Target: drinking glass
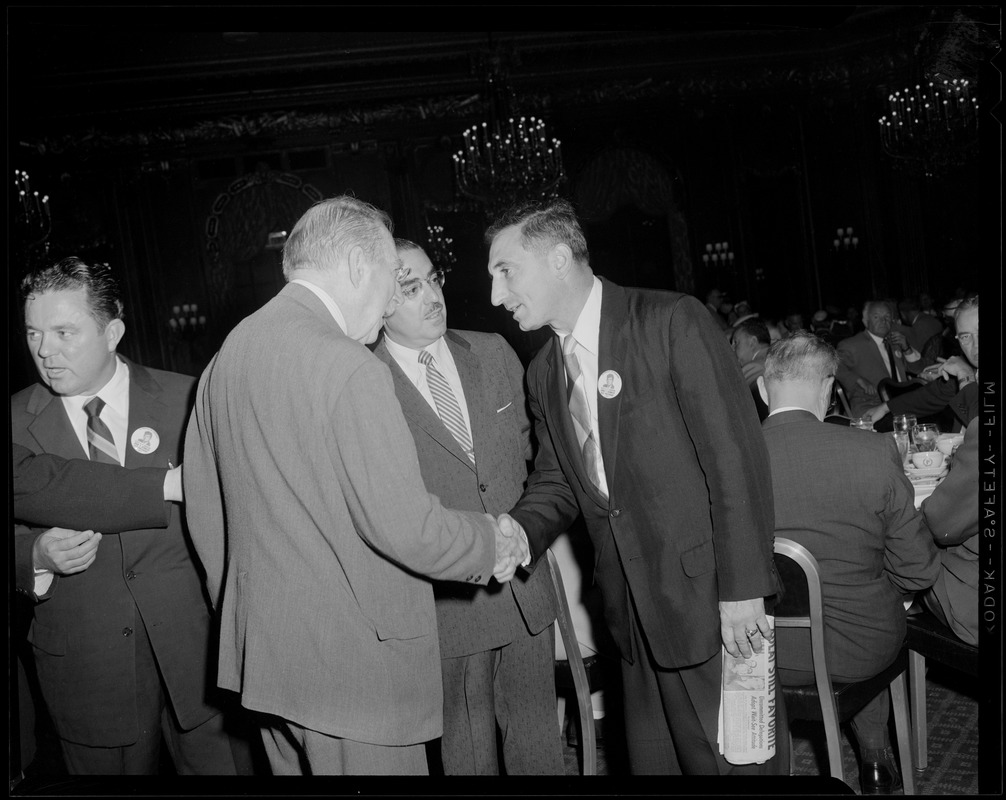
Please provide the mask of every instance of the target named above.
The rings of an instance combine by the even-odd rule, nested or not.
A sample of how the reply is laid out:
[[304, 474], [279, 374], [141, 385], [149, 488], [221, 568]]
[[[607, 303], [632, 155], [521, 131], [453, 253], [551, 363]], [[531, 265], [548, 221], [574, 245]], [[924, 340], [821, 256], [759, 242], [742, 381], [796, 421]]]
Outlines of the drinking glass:
[[855, 417], [850, 420], [850, 427], [873, 431], [873, 423], [869, 418], [859, 417]]
[[910, 445], [913, 443], [914, 429], [917, 423], [917, 419], [915, 415], [907, 414], [895, 415], [893, 423], [893, 430], [897, 432], [906, 432], [909, 436]]
[[940, 433], [938, 426], [932, 423], [917, 424], [914, 430], [914, 441], [917, 449], [921, 452], [932, 451], [936, 449], [936, 443]]
[[909, 436], [908, 432], [894, 430], [892, 435], [897, 445], [898, 451], [902, 461], [903, 465], [907, 462], [909, 446]]

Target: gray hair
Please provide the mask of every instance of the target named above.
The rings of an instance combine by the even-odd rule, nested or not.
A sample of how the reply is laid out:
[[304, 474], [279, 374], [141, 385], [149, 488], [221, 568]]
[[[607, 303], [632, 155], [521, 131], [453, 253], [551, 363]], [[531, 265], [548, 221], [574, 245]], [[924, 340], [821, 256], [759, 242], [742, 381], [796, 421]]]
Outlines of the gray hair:
[[319, 202], [307, 210], [294, 226], [283, 248], [283, 273], [287, 279], [298, 269], [327, 270], [355, 246], [361, 246], [368, 258], [375, 258], [378, 254], [381, 229], [393, 230], [393, 222], [387, 213], [365, 202], [349, 196], [337, 196]]
[[771, 345], [766, 354], [764, 376], [766, 382], [779, 382], [800, 381], [804, 382], [823, 381], [835, 375], [839, 365], [839, 359], [836, 349], [823, 339], [805, 330], [798, 330], [786, 338], [778, 340]]
[[963, 313], [973, 309], [978, 310], [979, 301], [978, 300], [978, 294], [977, 293], [967, 297], [960, 302], [954, 312], [955, 321]]

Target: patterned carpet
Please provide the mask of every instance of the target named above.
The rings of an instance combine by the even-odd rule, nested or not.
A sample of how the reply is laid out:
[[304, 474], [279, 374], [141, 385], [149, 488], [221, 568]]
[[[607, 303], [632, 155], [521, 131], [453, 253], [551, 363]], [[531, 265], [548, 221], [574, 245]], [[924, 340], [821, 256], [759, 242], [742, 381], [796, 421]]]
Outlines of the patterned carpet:
[[[923, 772], [916, 772], [916, 793], [922, 795], [973, 795], [979, 793], [978, 764], [979, 711], [977, 698], [963, 676], [942, 670], [938, 665], [932, 665], [927, 676], [928, 754], [928, 768]], [[826, 747], [823, 727], [812, 723], [793, 723], [794, 776], [814, 776], [828, 773]], [[598, 775], [625, 775], [623, 750], [607, 737], [598, 746]], [[843, 767], [848, 785], [859, 795], [859, 769], [849, 730], [843, 730]], [[566, 745], [564, 754], [567, 775], [580, 775], [578, 750]]]

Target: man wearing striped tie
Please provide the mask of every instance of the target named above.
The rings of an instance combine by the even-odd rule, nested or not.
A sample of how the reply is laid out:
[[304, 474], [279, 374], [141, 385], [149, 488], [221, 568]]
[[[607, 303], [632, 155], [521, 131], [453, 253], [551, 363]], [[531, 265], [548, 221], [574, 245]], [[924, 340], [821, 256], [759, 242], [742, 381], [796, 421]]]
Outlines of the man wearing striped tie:
[[[30, 634], [43, 699], [54, 723], [68, 771], [73, 775], [157, 774], [162, 738], [179, 774], [236, 774], [237, 768], [220, 709], [207, 700], [210, 617], [199, 574], [188, 550], [179, 507], [171, 506], [169, 523], [117, 534], [16, 528], [19, 588], [36, 602]], [[123, 466], [129, 469], [171, 466], [180, 462], [181, 443], [194, 381], [189, 377], [143, 367], [117, 355], [116, 349], [125, 332], [120, 287], [110, 267], [70, 257], [29, 274], [22, 280], [26, 341], [42, 381], [11, 397], [12, 440], [30, 451]], [[68, 560], [92, 534], [97, 542], [92, 561], [81, 568]], [[77, 502], [67, 493], [60, 500], [69, 509]]]
[[[452, 508], [498, 514], [508, 510], [521, 495], [527, 475], [527, 462], [532, 456], [523, 385], [523, 367], [511, 348], [500, 335], [448, 329], [443, 289], [445, 276], [418, 245], [405, 239], [395, 239], [396, 251], [409, 272], [402, 286], [403, 301], [385, 321], [384, 334], [374, 353], [391, 368], [395, 391], [415, 442], [425, 487]], [[504, 774], [563, 774], [564, 765], [555, 711], [553, 622], [557, 611], [547, 569], [536, 570], [533, 574], [519, 573], [506, 585], [473, 586], [443, 581], [434, 585], [444, 693], [444, 727], [440, 751], [445, 774], [500, 774], [497, 752], [497, 724], [502, 737]]]

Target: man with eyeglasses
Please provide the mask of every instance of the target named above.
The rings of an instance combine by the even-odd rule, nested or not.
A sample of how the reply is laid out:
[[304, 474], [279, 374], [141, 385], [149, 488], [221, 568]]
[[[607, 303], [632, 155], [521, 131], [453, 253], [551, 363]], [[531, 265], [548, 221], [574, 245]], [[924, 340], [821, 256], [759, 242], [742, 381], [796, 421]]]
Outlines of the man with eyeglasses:
[[948, 409], [951, 415], [953, 432], [961, 431], [977, 416], [979, 408], [978, 375], [978, 294], [962, 300], [954, 312], [956, 337], [965, 358], [955, 356], [939, 362], [938, 377], [920, 389], [899, 396], [869, 410], [863, 415], [873, 420], [876, 431], [891, 431], [893, 417], [902, 414], [913, 414], [920, 418], [938, 414]]
[[365, 346], [376, 339], [384, 319], [402, 300], [399, 282], [406, 272], [395, 251], [387, 213], [345, 195], [314, 204], [295, 225], [282, 251], [286, 286], [272, 301], [237, 325], [202, 375], [186, 437], [183, 481], [191, 539], [205, 569], [208, 592], [220, 622], [217, 685], [240, 694], [242, 705], [256, 713], [273, 775], [428, 774], [425, 743], [442, 734], [442, 695], [438, 636], [430, 578], [478, 585], [509, 580], [528, 553], [518, 536], [502, 534], [487, 514], [449, 510], [424, 488], [413, 440], [395, 396], [389, 371]]
[[[532, 456], [521, 361], [500, 335], [448, 329], [443, 289], [446, 274], [435, 266], [420, 246], [406, 239], [395, 239], [397, 253], [410, 272], [402, 284], [403, 301], [384, 321], [384, 334], [374, 353], [390, 367], [397, 395], [415, 442], [425, 486], [447, 506], [497, 515], [508, 510], [521, 495], [527, 475], [527, 462]], [[529, 576], [522, 571], [507, 585], [473, 586], [442, 582], [434, 583], [444, 694], [444, 728], [440, 752], [445, 774], [498, 774], [497, 724], [502, 735], [505, 774], [563, 774], [564, 768], [555, 708], [553, 623], [557, 612], [547, 569], [537, 569]]]

